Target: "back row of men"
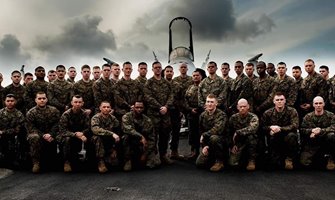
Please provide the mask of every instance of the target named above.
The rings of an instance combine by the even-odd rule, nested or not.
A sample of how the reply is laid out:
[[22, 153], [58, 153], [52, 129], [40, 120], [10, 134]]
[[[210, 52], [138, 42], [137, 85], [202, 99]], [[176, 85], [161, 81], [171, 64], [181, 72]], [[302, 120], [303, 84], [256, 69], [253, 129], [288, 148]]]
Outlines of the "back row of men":
[[[242, 99], [248, 102], [250, 110], [260, 117], [265, 111], [273, 106], [273, 100], [276, 93], [280, 92], [286, 99], [288, 107], [296, 105], [301, 122], [304, 115], [313, 110], [312, 101], [318, 95], [332, 106], [332, 81], [327, 82], [314, 70], [315, 65], [313, 60], [309, 59], [305, 62], [305, 69], [308, 75], [300, 84], [286, 74], [287, 67], [285, 63], [281, 62], [277, 64], [277, 77], [272, 77], [265, 73], [267, 69], [265, 62], [258, 62], [256, 68], [259, 76], [253, 80], [243, 73], [244, 65], [240, 60], [235, 63], [235, 71], [238, 76], [234, 79], [228, 77], [229, 66], [226, 62], [221, 67], [223, 78], [216, 75], [217, 67], [216, 62], [209, 62], [207, 67], [208, 77], [202, 70], [198, 69], [193, 72], [191, 77], [187, 76], [187, 64], [182, 63], [179, 69], [181, 75], [173, 79], [173, 67], [167, 66], [164, 70], [165, 80], [162, 76], [162, 65], [158, 62], [152, 63], [153, 78], [146, 79], [147, 66], [144, 62], [139, 64], [139, 77], [135, 80], [131, 80], [132, 64], [128, 62], [124, 63], [122, 69], [124, 76], [116, 82], [111, 76], [111, 70], [119, 68], [117, 64], [110, 65], [105, 63], [102, 67], [102, 77], [95, 81], [90, 80], [90, 66], [84, 65], [81, 69], [83, 79], [73, 84], [65, 80], [66, 69], [63, 65], [56, 66], [57, 79], [50, 83], [44, 81], [45, 72], [43, 67], [36, 67], [35, 72], [36, 79], [24, 87], [19, 84], [21, 75], [19, 71], [13, 71], [12, 76], [13, 83], [5, 88], [3, 92], [4, 95], [13, 94], [17, 102], [17, 108], [24, 113], [35, 106], [37, 93], [44, 92], [49, 101], [49, 105], [53, 106], [62, 114], [71, 107], [71, 98], [75, 95], [79, 95], [83, 101], [83, 108], [86, 115], [91, 117], [101, 109], [102, 102], [106, 102], [113, 106], [113, 115], [121, 122], [123, 116], [134, 108], [135, 102], [144, 102], [147, 108], [146, 112], [152, 123], [155, 136], [154, 145], [158, 144], [158, 151], [160, 158], [151, 159], [153, 163], [148, 166], [154, 166], [161, 162], [172, 163], [171, 158], [181, 158], [178, 152], [181, 112], [187, 115], [189, 122], [191, 153], [190, 158], [196, 158], [199, 154], [200, 141], [199, 126], [199, 117], [203, 110], [207, 109], [206, 98], [211, 94], [217, 97], [218, 108], [222, 109], [229, 117], [238, 112], [238, 102]], [[170, 143], [171, 153], [170, 158], [167, 154], [170, 131], [172, 138]], [[250, 65], [253, 70], [253, 63], [246, 63], [246, 70]], [[215, 162], [216, 166], [213, 170], [223, 167]], [[45, 115], [41, 115], [44, 123], [46, 119]], [[40, 136], [44, 137], [45, 133], [41, 131]], [[293, 69], [299, 71], [298, 66]], [[30, 133], [28, 129], [28, 141]], [[331, 158], [330, 167], [333, 162]], [[268, 65], [269, 70], [272, 65]]]

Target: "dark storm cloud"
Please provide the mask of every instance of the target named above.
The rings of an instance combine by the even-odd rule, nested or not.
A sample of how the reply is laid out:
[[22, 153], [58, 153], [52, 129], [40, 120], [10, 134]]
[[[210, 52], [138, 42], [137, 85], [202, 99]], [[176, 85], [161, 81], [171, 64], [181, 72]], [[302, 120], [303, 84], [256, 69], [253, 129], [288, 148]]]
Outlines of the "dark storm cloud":
[[105, 55], [107, 50], [116, 50], [116, 45], [115, 38], [113, 32], [109, 30], [105, 32], [99, 30], [98, 26], [102, 20], [103, 17], [86, 15], [69, 20], [62, 28], [62, 32], [60, 34], [53, 36], [42, 36], [38, 37], [35, 43], [35, 47], [42, 52], [48, 54], [49, 60], [53, 61], [66, 60], [71, 58], [69, 57], [81, 56], [92, 57], [101, 56]]
[[7, 34], [5, 35], [4, 35], [0, 42], [0, 64], [2, 69], [8, 69], [6, 70], [13, 69], [20, 69], [21, 65], [26, 63], [30, 58], [30, 55], [28, 54], [23, 53], [20, 42], [15, 35]]
[[[211, 0], [207, 1], [199, 0], [190, 0], [178, 1], [176, 0], [168, 2], [163, 6], [165, 9], [161, 10], [157, 10], [145, 16], [138, 19], [135, 26], [135, 30], [148, 34], [167, 33], [169, 23], [174, 17], [183, 16], [187, 18], [192, 22], [193, 28], [193, 35], [198, 39], [210, 41], [219, 41], [227, 39], [235, 39], [244, 41], [259, 36], [260, 34], [264, 34], [272, 30], [274, 24], [273, 20], [264, 14], [258, 20], [252, 19], [244, 20], [238, 19], [239, 13], [234, 12], [233, 0]], [[172, 29], [179, 33], [181, 32], [182, 26], [174, 23]], [[144, 22], [150, 21], [151, 23], [146, 25]], [[183, 25], [184, 28], [189, 27]]]

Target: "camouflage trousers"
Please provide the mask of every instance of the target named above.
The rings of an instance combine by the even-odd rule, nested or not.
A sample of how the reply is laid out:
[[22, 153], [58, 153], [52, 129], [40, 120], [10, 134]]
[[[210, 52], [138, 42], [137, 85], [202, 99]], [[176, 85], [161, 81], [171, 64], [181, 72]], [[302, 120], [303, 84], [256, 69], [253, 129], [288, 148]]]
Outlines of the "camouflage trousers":
[[329, 154], [334, 160], [335, 158], [335, 133], [333, 132], [314, 138], [304, 137], [303, 140], [302, 152], [300, 158], [300, 163], [304, 166], [310, 166], [315, 158], [316, 154], [322, 156], [326, 154]]
[[[60, 142], [60, 146], [62, 150], [64, 161], [71, 161], [76, 158], [76, 155], [81, 151], [82, 147], [82, 140], [76, 137], [63, 137]], [[87, 149], [89, 139], [88, 138], [84, 145], [85, 147], [83, 148]]]
[[155, 137], [155, 143], [156, 145], [158, 140], [158, 149], [160, 156], [162, 156], [166, 155], [168, 147], [169, 139], [170, 139], [171, 127], [170, 115], [168, 114], [164, 115], [158, 115], [160, 116], [154, 115], [149, 115], [150, 118], [153, 124]]
[[294, 159], [297, 158], [299, 147], [298, 140], [298, 136], [296, 132], [291, 132], [287, 133], [279, 133], [272, 136], [268, 134], [267, 135], [268, 146], [270, 158], [270, 162], [274, 164], [278, 164], [280, 163], [286, 158]]
[[170, 149], [173, 151], [177, 151], [178, 150], [179, 142], [180, 133], [181, 125], [181, 118], [179, 109], [175, 109], [177, 110], [173, 110], [170, 112], [171, 120], [171, 124], [172, 128], [171, 135]]
[[106, 136], [99, 136], [95, 135], [93, 136], [92, 137], [92, 142], [94, 146], [95, 150], [95, 155], [97, 159], [98, 160], [102, 160], [106, 157], [104, 156], [110, 156], [115, 150], [117, 153], [121, 152], [119, 150], [120, 146], [119, 143], [116, 143], [114, 138], [110, 135]]
[[124, 158], [126, 160], [136, 159], [137, 161], [143, 154], [147, 159], [149, 162], [155, 158], [155, 141], [151, 140], [148, 137], [144, 136], [145, 137], [147, 141], [147, 145], [144, 147], [142, 143], [139, 141], [141, 141], [141, 137], [133, 135], [124, 135], [122, 138], [122, 142]]
[[187, 116], [189, 121], [188, 125], [189, 133], [189, 145], [191, 146], [192, 150], [192, 151], [196, 151], [194, 152], [199, 153], [200, 144], [200, 140], [199, 123], [199, 114], [188, 114], [188, 116]]
[[210, 138], [204, 138], [203, 142], [203, 146], [209, 146], [208, 153], [208, 155], [204, 155], [201, 151], [196, 161], [196, 166], [199, 167], [205, 167], [205, 168], [210, 166], [216, 161], [222, 161], [223, 163], [225, 151], [226, 152], [227, 152], [226, 143], [223, 139], [223, 137], [221, 136], [216, 135], [212, 135], [208, 137]]
[[30, 148], [30, 152], [33, 163], [36, 162], [40, 162], [42, 151], [44, 154], [46, 153], [53, 156], [57, 155], [57, 143], [55, 139], [51, 142], [49, 142], [43, 139], [40, 135], [36, 134], [29, 134], [27, 138]]
[[15, 160], [18, 149], [17, 149], [15, 136], [9, 135], [11, 136], [5, 135], [1, 135], [0, 138], [0, 166], [2, 166], [2, 161], [6, 162], [9, 161], [11, 162]]
[[230, 151], [229, 154], [229, 163], [231, 166], [235, 166], [240, 165], [242, 154], [246, 154], [249, 161], [251, 160], [255, 161], [257, 156], [257, 146], [258, 142], [257, 135], [251, 134], [247, 135], [244, 135], [238, 136], [236, 140], [237, 142], [238, 151], [235, 153], [234, 153]]

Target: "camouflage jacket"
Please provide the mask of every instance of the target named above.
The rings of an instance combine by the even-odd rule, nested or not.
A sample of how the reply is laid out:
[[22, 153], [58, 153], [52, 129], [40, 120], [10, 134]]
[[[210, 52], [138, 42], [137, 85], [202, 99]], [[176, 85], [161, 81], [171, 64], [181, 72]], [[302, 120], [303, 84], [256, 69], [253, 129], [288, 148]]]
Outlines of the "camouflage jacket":
[[319, 74], [315, 72], [313, 75], [309, 75], [305, 78], [303, 80], [300, 90], [301, 91], [300, 95], [301, 95], [299, 100], [300, 104], [301, 105], [305, 103], [311, 104], [312, 106], [313, 99], [317, 96], [321, 96], [326, 102], [328, 93], [327, 88], [327, 81], [323, 79], [323, 77]]
[[228, 76], [227, 78], [226, 76], [226, 79], [223, 78], [227, 85], [228, 90], [229, 92], [234, 79]]
[[265, 75], [267, 76], [263, 79], [259, 78], [261, 77], [256, 78], [253, 82], [253, 105], [255, 109], [253, 110], [257, 110], [261, 112], [264, 111], [269, 108], [273, 105], [271, 97], [269, 94], [271, 94], [273, 89], [274, 78], [268, 75]]
[[232, 83], [229, 93], [228, 92], [229, 98], [229, 108], [236, 110], [237, 102], [242, 98], [246, 99], [251, 107], [252, 107], [253, 103], [252, 102], [253, 93], [252, 95], [253, 89], [252, 81], [244, 74], [239, 75], [241, 76], [235, 78]]
[[60, 117], [60, 112], [55, 107], [47, 105], [45, 108], [41, 108], [37, 106], [29, 110], [26, 116], [26, 127], [29, 135], [30, 134], [37, 134], [41, 136], [41, 137], [45, 134], [47, 133], [51, 135], [55, 138], [58, 134], [58, 125]]
[[199, 118], [199, 129], [201, 135], [205, 136], [215, 135], [219, 135], [223, 136], [226, 128], [227, 122], [227, 115], [221, 110], [217, 108], [213, 114], [211, 116], [208, 111], [204, 111], [203, 114], [202, 112]]
[[98, 109], [102, 101], [108, 101], [111, 105], [112, 107], [115, 106], [115, 87], [112, 81], [109, 79], [106, 80], [101, 77], [100, 79], [93, 84], [93, 91], [95, 103], [95, 107]]
[[65, 80], [62, 81], [58, 79], [57, 79], [48, 85], [48, 93], [47, 93], [49, 104], [55, 107], [62, 113], [65, 111], [65, 107], [67, 106], [70, 107], [71, 99], [74, 93], [73, 90], [73, 84]]
[[63, 113], [60, 119], [59, 124], [59, 135], [62, 137], [75, 137], [75, 132], [83, 132], [86, 137], [90, 136], [90, 120], [89, 116], [84, 113], [84, 110], [80, 110], [78, 113], [74, 113], [72, 109], [69, 109]]
[[23, 128], [25, 119], [23, 115], [19, 110], [15, 109], [12, 111], [8, 111], [8, 109], [6, 108], [4, 108], [0, 110], [0, 131], [2, 131], [2, 134], [5, 135], [18, 135]]
[[331, 112], [325, 110], [323, 114], [324, 115], [318, 116], [314, 114], [316, 113], [312, 112], [308, 113], [304, 118], [301, 127], [301, 134], [305, 135], [303, 136], [308, 136], [312, 133], [312, 129], [317, 127], [321, 128], [321, 132], [320, 134], [321, 136], [329, 133], [334, 133], [335, 131], [335, 115]]
[[329, 93], [328, 97], [329, 103], [335, 103], [335, 74], [333, 77], [328, 80], [329, 86]]
[[25, 90], [24, 97], [26, 108], [28, 110], [36, 105], [35, 101], [36, 93], [41, 91], [46, 93], [47, 95], [47, 90], [49, 83], [44, 80], [43, 81], [35, 80], [34, 80], [26, 86]]
[[273, 91], [271, 95], [271, 99], [273, 99], [276, 92], [282, 92], [286, 98], [286, 104], [289, 106], [293, 107], [296, 100], [298, 91], [296, 83], [294, 79], [295, 78], [290, 77], [287, 75], [285, 75], [284, 79], [281, 80], [278, 75], [276, 78], [275, 77]]
[[92, 117], [91, 122], [91, 129], [94, 135], [103, 136], [111, 136], [114, 134], [120, 135], [120, 124], [116, 117], [110, 114], [106, 117], [105, 117], [100, 113], [98, 113]]
[[223, 79], [217, 75], [216, 74], [214, 79], [209, 78], [211, 77], [205, 77], [207, 78], [203, 79], [199, 85], [198, 96], [198, 101], [199, 107], [203, 108], [205, 104], [207, 96], [210, 94], [214, 94], [217, 97], [218, 101], [218, 106], [219, 108], [223, 108], [226, 106], [224, 105], [227, 101], [227, 85]]
[[274, 107], [269, 109], [263, 114], [261, 122], [263, 131], [266, 133], [270, 133], [270, 126], [275, 125], [280, 126], [281, 128], [281, 132], [283, 133], [296, 132], [299, 127], [299, 119], [297, 111], [294, 108], [286, 106], [282, 112], [278, 112]]
[[127, 112], [122, 118], [122, 129], [123, 133], [128, 135], [149, 138], [153, 140], [155, 139], [155, 137], [153, 133], [153, 126], [151, 121], [150, 118], [145, 115], [142, 114], [140, 118], [136, 118], [133, 112]]
[[184, 107], [187, 112], [191, 112], [192, 109], [197, 108], [198, 108], [198, 94], [199, 86], [195, 84], [193, 84], [186, 90], [184, 100]]
[[17, 87], [12, 84], [11, 84], [4, 88], [3, 95], [3, 100], [5, 100], [6, 95], [9, 94], [14, 94], [15, 98], [16, 98], [16, 102], [17, 102], [15, 107], [19, 110], [24, 113], [25, 111], [24, 95], [25, 91], [25, 87], [21, 85], [20, 85]]
[[177, 84], [178, 82], [181, 88], [181, 93], [184, 95], [189, 86], [193, 84], [192, 78], [191, 76], [187, 76], [184, 78], [180, 76], [178, 76], [173, 79], [173, 80], [177, 82]]
[[170, 80], [172, 81], [167, 81], [171, 84], [171, 88], [173, 92], [173, 98], [174, 96], [173, 105], [173, 109], [180, 111], [182, 108], [183, 110], [183, 106], [184, 94], [182, 92], [182, 87], [180, 83], [174, 80]]
[[174, 98], [172, 89], [170, 83], [166, 80], [162, 78], [158, 80], [153, 77], [149, 79], [148, 79], [145, 85], [144, 90], [145, 100], [147, 103], [148, 109], [147, 113], [149, 114], [147, 115], [159, 115], [159, 111], [162, 106], [166, 106], [170, 109], [173, 105], [173, 102]]
[[88, 82], [83, 81], [83, 79], [81, 79], [73, 85], [74, 95], [78, 95], [82, 96], [84, 103], [84, 104], [83, 108], [92, 110], [94, 112], [95, 105], [94, 102], [93, 86], [94, 82], [93, 80], [89, 80]]
[[236, 113], [231, 116], [229, 120], [229, 124], [228, 126], [230, 138], [231, 136], [232, 138], [235, 132], [238, 135], [248, 135], [252, 134], [256, 135], [259, 125], [259, 121], [258, 116], [250, 112], [245, 116], [243, 117], [238, 113]]
[[147, 80], [147, 78], [139, 76], [134, 80], [140, 83], [141, 87], [142, 88], [143, 88]]

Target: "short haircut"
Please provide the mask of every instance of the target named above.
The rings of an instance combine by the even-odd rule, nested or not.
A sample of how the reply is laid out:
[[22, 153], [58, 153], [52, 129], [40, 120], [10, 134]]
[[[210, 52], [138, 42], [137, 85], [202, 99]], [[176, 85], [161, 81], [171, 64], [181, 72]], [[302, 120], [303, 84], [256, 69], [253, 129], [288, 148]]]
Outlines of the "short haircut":
[[94, 65], [93, 70], [96, 69], [100, 69], [100, 66], [95, 66]]
[[210, 93], [209, 96], [208, 94], [206, 98], [212, 98], [217, 99], [217, 98], [214, 94]]
[[102, 65], [102, 69], [105, 69], [103, 68], [107, 67], [111, 68], [111, 65], [107, 63], [106, 63]]
[[20, 74], [21, 77], [21, 72], [17, 70], [13, 70], [15, 71], [12, 71], [11, 76], [12, 76], [16, 73]]
[[43, 91], [38, 91], [35, 96], [36, 99], [37, 95], [45, 95], [47, 94]]
[[246, 66], [250, 66], [254, 67], [254, 64], [250, 62], [249, 61], [246, 65]]
[[56, 68], [56, 70], [61, 69], [66, 69], [64, 65], [58, 65]]
[[274, 97], [277, 96], [282, 96], [282, 95], [286, 98], [284, 94], [285, 93], [278, 91], [280, 92], [275, 92]]
[[111, 67], [115, 66], [119, 66], [119, 64], [114, 62], [111, 66]]
[[217, 67], [217, 63], [213, 61], [211, 61], [207, 64], [214, 64], [215, 66], [216, 67]]
[[77, 94], [73, 96], [72, 99], [75, 98], [82, 98], [82, 99], [84, 98], [80, 95]]
[[132, 65], [130, 61], [127, 61], [123, 63], [123, 67], [126, 65]]
[[243, 66], [244, 66], [243, 62], [239, 60], [235, 62], [236, 63], [234, 64], [239, 63]]
[[266, 63], [264, 61], [260, 61], [256, 63], [258, 64], [256, 65], [260, 65], [266, 67]]
[[108, 101], [103, 101], [100, 103], [100, 107], [103, 103], [108, 103], [111, 107], [111, 103]]
[[147, 63], [145, 62], [141, 62], [137, 65], [139, 66], [142, 65], [146, 65], [147, 67]]
[[9, 94], [8, 95], [7, 93], [6, 98], [12, 98], [16, 99], [15, 95], [11, 93]]
[[329, 72], [329, 67], [325, 65], [323, 65], [318, 68], [323, 69], [324, 69]]
[[154, 61], [152, 64], [152, 68], [155, 64], [162, 64], [158, 61]]
[[35, 72], [39, 71], [40, 70], [45, 70], [44, 67], [40, 66], [39, 66], [35, 68]]
[[68, 72], [70, 69], [75, 69], [75, 70], [77, 69], [73, 66], [72, 66], [68, 68]]
[[57, 71], [53, 70], [49, 70], [48, 73], [48, 74], [51, 73], [55, 73]]
[[90, 69], [90, 66], [86, 64], [82, 66], [81, 69], [81, 70], [86, 69]]
[[315, 64], [314, 60], [309, 58], [310, 59], [308, 59], [304, 62], [313, 62], [311, 63]]
[[173, 67], [171, 65], [167, 65], [164, 69], [165, 70], [169, 68], [173, 70]]
[[293, 69], [298, 70], [302, 71], [301, 70], [301, 67], [299, 66], [293, 66], [292, 69], [293, 71]]
[[221, 64], [224, 65], [228, 65], [226, 66], [230, 67], [229, 63], [225, 62]]
[[279, 65], [285, 65], [286, 68], [286, 63], [284, 62], [280, 62], [276, 65], [278, 66]]
[[24, 74], [24, 79], [28, 76], [33, 76], [33, 74], [29, 72], [28, 72]]

